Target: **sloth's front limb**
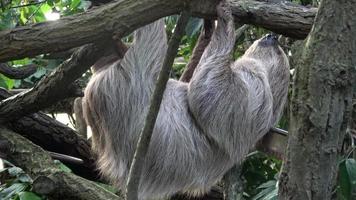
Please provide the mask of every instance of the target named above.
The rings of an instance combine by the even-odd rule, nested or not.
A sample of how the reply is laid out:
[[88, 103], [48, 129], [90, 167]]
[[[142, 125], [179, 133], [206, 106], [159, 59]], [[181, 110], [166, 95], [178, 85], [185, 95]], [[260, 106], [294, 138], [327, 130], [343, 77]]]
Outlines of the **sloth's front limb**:
[[167, 38], [164, 26], [164, 20], [160, 19], [135, 31], [133, 45], [129, 48], [124, 57], [120, 63], [124, 70], [129, 72], [129, 76], [135, 76], [135, 78], [140, 78], [147, 79], [146, 81], [153, 80], [153, 84], [158, 77], [159, 70], [162, 65], [164, 57], [166, 53], [167, 47]]
[[210, 43], [205, 51], [189, 85], [188, 96], [189, 107], [197, 123], [201, 128], [206, 136], [210, 138], [235, 160], [245, 151], [246, 147], [240, 144], [243, 140], [242, 136], [246, 129], [250, 128], [249, 122], [250, 122], [247, 109], [248, 105], [248, 92], [245, 81], [241, 79], [239, 74], [234, 73], [231, 68], [231, 59], [235, 41], [234, 24], [230, 9], [224, 3], [218, 6], [218, 22], [217, 27], [213, 35]]

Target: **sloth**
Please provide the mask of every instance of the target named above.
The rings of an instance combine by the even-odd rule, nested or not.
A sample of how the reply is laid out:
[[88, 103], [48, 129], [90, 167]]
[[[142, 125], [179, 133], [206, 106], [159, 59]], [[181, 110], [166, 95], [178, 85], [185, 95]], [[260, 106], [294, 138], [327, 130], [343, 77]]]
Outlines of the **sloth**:
[[[190, 82], [186, 83], [171, 79], [167, 83], [150, 144], [143, 166], [139, 187], [139, 199], [157, 199], [165, 198], [177, 193], [185, 193], [191, 195], [200, 195], [206, 193], [234, 165], [242, 161], [258, 140], [278, 121], [286, 100], [289, 77], [289, 65], [287, 57], [279, 46], [275, 36], [268, 35], [254, 42], [241, 58], [235, 61], [231, 60], [235, 42], [234, 24], [231, 12], [226, 6], [219, 6], [217, 24], [211, 41], [204, 52]], [[95, 73], [86, 87], [83, 103], [84, 116], [92, 131], [93, 148], [98, 155], [98, 166], [104, 176], [120, 188], [124, 190], [133, 156], [148, 110], [150, 101], [167, 48], [167, 39], [164, 27], [164, 21], [161, 19], [134, 31], [134, 41], [122, 59]]]

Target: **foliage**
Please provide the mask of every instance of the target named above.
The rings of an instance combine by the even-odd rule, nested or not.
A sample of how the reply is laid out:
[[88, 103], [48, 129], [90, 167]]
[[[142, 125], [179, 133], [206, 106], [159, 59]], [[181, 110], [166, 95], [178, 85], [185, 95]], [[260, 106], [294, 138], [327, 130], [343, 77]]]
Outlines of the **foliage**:
[[252, 198], [252, 200], [277, 200], [278, 198], [278, 181], [276, 180], [270, 180], [260, 185], [257, 189], [261, 189], [261, 190], [257, 195]]
[[[56, 19], [57, 17], [70, 15], [87, 10], [90, 5], [90, 1], [80, 0], [14, 0], [8, 1], [4, 0], [0, 0], [1, 11], [0, 14], [0, 31], [13, 28], [20, 26], [52, 20]], [[43, 59], [43, 54], [32, 59], [27, 58], [13, 61], [8, 63], [10, 66], [17, 67], [33, 63], [39, 67], [36, 73], [23, 80], [11, 80], [0, 74], [0, 87], [3, 87], [7, 89], [18, 88], [27, 88], [31, 87], [41, 78], [53, 70], [62, 60], [51, 59], [51, 60]]]
[[0, 199], [5, 200], [39, 200], [44, 199], [31, 191], [31, 185], [33, 181], [32, 180], [22, 169], [17, 167], [6, 161], [5, 160], [5, 164], [9, 166], [4, 168], [0, 170]]
[[342, 160], [339, 165], [338, 181], [337, 190], [337, 196], [339, 200], [350, 200], [356, 197], [356, 160], [354, 159], [348, 158]]
[[252, 197], [257, 200], [263, 199], [264, 195], [271, 195], [275, 193], [277, 189], [276, 184], [279, 171], [281, 167], [282, 161], [272, 157], [260, 152], [256, 151], [248, 155], [247, 160], [243, 163], [242, 174], [242, 179], [245, 180], [245, 188], [244, 193], [247, 194], [247, 197]]

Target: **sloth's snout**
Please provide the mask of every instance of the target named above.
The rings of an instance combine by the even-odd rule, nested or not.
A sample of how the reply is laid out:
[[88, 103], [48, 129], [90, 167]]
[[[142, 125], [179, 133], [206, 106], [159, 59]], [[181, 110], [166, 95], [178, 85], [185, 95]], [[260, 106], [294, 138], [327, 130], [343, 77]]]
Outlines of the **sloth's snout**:
[[278, 43], [278, 39], [277, 35], [272, 33], [273, 34], [268, 34], [265, 36], [260, 40], [260, 44], [266, 46], [273, 45], [277, 45]]
[[265, 36], [266, 40], [277, 41], [278, 39], [276, 34], [268, 34]]

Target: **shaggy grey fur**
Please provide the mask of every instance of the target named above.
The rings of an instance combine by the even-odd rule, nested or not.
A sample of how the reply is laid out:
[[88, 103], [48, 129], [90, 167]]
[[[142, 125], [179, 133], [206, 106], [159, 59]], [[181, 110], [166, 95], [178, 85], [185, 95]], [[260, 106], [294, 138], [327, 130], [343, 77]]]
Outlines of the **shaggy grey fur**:
[[[221, 8], [217, 10], [219, 16], [216, 30], [209, 45], [205, 51], [190, 83], [185, 83], [174, 80], [169, 80], [162, 102], [145, 162], [139, 188], [139, 199], [163, 198], [179, 192], [198, 195], [208, 191], [232, 166], [242, 160], [254, 145], [278, 120], [286, 100], [289, 77], [289, 64], [286, 56], [279, 46], [268, 37], [255, 41], [242, 57], [234, 62], [230, 61], [235, 41], [234, 28], [231, 14], [227, 8]], [[85, 117], [93, 132], [93, 146], [99, 156], [98, 165], [103, 174], [120, 187], [124, 188], [137, 141], [147, 113], [150, 99], [167, 47], [166, 37], [163, 19], [135, 31], [134, 43], [120, 61], [94, 75], [86, 88], [83, 104]]]

